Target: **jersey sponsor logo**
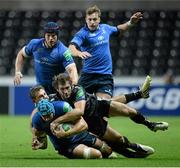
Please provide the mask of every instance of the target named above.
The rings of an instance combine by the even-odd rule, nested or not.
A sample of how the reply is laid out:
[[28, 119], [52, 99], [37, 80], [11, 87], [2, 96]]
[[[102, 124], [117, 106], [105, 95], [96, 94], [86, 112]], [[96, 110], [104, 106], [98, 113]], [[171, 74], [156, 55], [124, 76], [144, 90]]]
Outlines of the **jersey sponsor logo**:
[[66, 60], [67, 61], [71, 61], [72, 60], [72, 56], [70, 50], [66, 50], [63, 55], [64, 55], [64, 56]]
[[106, 34], [106, 32], [103, 28], [102, 30], [102, 34]]
[[107, 43], [108, 43], [108, 40], [103, 40], [101, 41], [100, 41], [91, 45], [90, 47], [94, 47], [100, 45]]
[[[53, 64], [48, 62], [48, 59], [46, 60], [41, 59], [41, 60], [34, 59], [35, 62], [40, 64], [44, 64], [50, 66], [58, 66], [58, 64]], [[44, 57], [43, 56], [43, 58], [44, 58]]]
[[99, 36], [98, 39], [100, 41], [104, 40], [104, 36]]
[[[165, 88], [159, 87], [155, 88], [152, 88], [150, 92], [150, 96], [147, 100], [141, 99], [130, 103], [130, 105], [137, 109], [145, 108], [151, 110], [157, 110], [172, 111], [170, 110], [180, 111], [180, 89], [178, 88]], [[121, 95], [125, 93], [129, 93], [134, 91], [136, 89], [134, 88], [123, 87], [115, 90], [115, 94], [117, 95]]]
[[44, 61], [48, 61], [48, 58], [44, 57], [41, 57], [41, 60]]

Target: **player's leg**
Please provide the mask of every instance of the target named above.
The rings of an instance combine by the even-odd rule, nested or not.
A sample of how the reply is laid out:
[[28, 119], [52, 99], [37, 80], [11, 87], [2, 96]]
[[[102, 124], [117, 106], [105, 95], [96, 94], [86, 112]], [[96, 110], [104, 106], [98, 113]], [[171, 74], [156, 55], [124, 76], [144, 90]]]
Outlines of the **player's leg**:
[[111, 99], [111, 96], [110, 95], [106, 93], [102, 93], [98, 92], [97, 94], [96, 92], [96, 96], [104, 99]]
[[90, 133], [89, 133], [81, 140], [81, 144], [83, 144], [89, 147], [95, 148], [95, 149], [99, 150], [102, 154], [103, 157], [106, 158], [112, 153], [112, 149], [103, 141], [98, 138], [94, 134]]
[[123, 95], [112, 97], [111, 100], [116, 101], [127, 104], [128, 103], [132, 101], [139, 100], [137, 99], [143, 98], [145, 99], [149, 97], [149, 91], [151, 86], [151, 82], [152, 80], [150, 76], [147, 76], [144, 82], [140, 88], [139, 91], [136, 92]]
[[86, 146], [87, 145], [81, 144], [76, 147], [74, 149], [72, 153], [74, 158], [78, 158], [91, 159], [98, 159], [102, 158], [102, 155], [100, 151], [94, 148]]
[[[95, 94], [93, 93], [97, 94], [95, 95], [101, 98], [103, 98], [110, 99], [112, 96], [105, 92], [103, 88], [103, 90], [101, 89], [101, 85], [104, 86], [104, 84], [99, 84], [99, 83], [101, 76], [97, 77], [97, 75], [91, 74], [82, 74], [78, 82], [86, 91], [87, 92], [91, 94]], [[111, 95], [112, 93], [112, 88], [111, 90]], [[106, 91], [108, 90], [106, 89], [105, 89]]]
[[103, 141], [98, 138], [96, 138], [96, 141], [94, 145], [92, 146], [95, 148], [99, 150], [102, 154], [103, 158], [107, 158], [111, 155], [112, 151], [111, 147], [108, 146], [106, 142]]
[[82, 86], [83, 86], [85, 90], [89, 93], [93, 94], [93, 92], [97, 96], [103, 99], [110, 99], [112, 97], [113, 87], [113, 79], [112, 75], [95, 74], [90, 74], [85, 73], [81, 74], [81, 75], [78, 83]]
[[105, 140], [112, 149], [114, 151], [126, 157], [131, 158], [143, 158], [148, 156], [154, 153], [154, 149], [148, 146], [135, 143], [130, 142], [127, 137], [121, 135], [120, 133], [113, 129], [109, 126], [108, 126], [104, 135], [102, 138]]
[[93, 133], [97, 135], [102, 139], [108, 142], [108, 145], [114, 149], [112, 150], [118, 153], [123, 155], [123, 156], [132, 158], [139, 157], [144, 157], [147, 155], [142, 156], [142, 154], [137, 154], [130, 150], [126, 148], [127, 146], [126, 142], [121, 134], [111, 128], [107, 126], [107, 121], [106, 121], [101, 117], [90, 117], [85, 119], [88, 124], [88, 130]]
[[91, 94], [93, 94], [96, 90], [96, 82], [97, 78], [95, 76], [97, 75], [85, 73], [82, 73], [79, 79], [78, 84], [82, 86], [86, 91], [87, 92]]
[[97, 85], [96, 96], [103, 99], [111, 99], [113, 95], [114, 84], [112, 75], [101, 75], [98, 79], [96, 85]]
[[139, 112], [133, 108], [130, 107], [125, 104], [119, 102], [113, 101], [110, 102], [109, 115], [112, 116], [126, 116], [132, 118], [130, 119], [134, 121], [134, 122], [138, 124], [142, 124], [148, 127], [150, 130], [155, 131], [159, 130], [163, 130], [163, 131], [168, 129], [168, 123], [166, 122], [152, 122], [148, 120]]

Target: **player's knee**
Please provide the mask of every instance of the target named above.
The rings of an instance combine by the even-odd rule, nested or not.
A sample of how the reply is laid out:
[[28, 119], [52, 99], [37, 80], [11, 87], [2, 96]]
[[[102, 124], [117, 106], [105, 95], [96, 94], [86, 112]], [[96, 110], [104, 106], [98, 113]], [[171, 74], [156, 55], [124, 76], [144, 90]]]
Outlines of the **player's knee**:
[[137, 113], [137, 111], [136, 110], [132, 108], [128, 108], [127, 110], [130, 118], [131, 117], [132, 117], [136, 115]]
[[87, 148], [84, 149], [83, 153], [83, 157], [86, 159], [97, 159], [102, 158], [102, 155], [100, 151], [92, 148], [87, 147]]
[[102, 153], [98, 150], [95, 151], [96, 154], [95, 155], [97, 159], [103, 158], [102, 157]]

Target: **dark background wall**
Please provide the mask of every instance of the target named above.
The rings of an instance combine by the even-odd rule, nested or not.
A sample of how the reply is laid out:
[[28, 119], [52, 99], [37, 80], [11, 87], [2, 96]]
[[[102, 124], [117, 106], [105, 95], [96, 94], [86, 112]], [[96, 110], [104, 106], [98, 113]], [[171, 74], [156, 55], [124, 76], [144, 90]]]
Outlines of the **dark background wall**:
[[1, 86], [0, 89], [0, 114], [8, 114], [9, 109], [8, 107], [9, 97], [8, 95], [9, 91], [8, 93], [9, 88], [6, 86]]
[[111, 10], [118, 10], [122, 9], [123, 10], [144, 9], [149, 9], [147, 10], [156, 9], [166, 9], [175, 10], [180, 9], [180, 1], [178, 0], [127, 0], [1, 0], [0, 3], [0, 8], [3, 9], [39, 9], [50, 10], [54, 9], [73, 10], [77, 10], [81, 9], [81, 10], [85, 9], [90, 5], [96, 4], [96, 5], [100, 6], [102, 10], [106, 9]]

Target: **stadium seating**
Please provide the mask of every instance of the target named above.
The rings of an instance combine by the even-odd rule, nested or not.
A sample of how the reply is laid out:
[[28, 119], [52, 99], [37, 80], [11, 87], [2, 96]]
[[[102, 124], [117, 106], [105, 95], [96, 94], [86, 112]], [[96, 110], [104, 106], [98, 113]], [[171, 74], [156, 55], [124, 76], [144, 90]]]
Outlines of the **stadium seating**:
[[[124, 34], [121, 38], [117, 37], [111, 37], [111, 49], [113, 57], [113, 72], [115, 76], [126, 75], [139, 76], [143, 76], [149, 73], [155, 76], [161, 76], [169, 70], [173, 71], [174, 75], [180, 74], [180, 11], [146, 11], [144, 14], [144, 19], [134, 28]], [[14, 63], [18, 50], [27, 43], [30, 39], [43, 36], [42, 26], [48, 21], [57, 21], [61, 27], [60, 38], [67, 46], [73, 36], [84, 24], [84, 11], [26, 11], [0, 10], [0, 17], [0, 74], [1, 76], [10, 75], [14, 75]], [[114, 25], [125, 22], [132, 15], [133, 11], [102, 11], [102, 22]], [[33, 65], [33, 61], [29, 59], [25, 64], [23, 73], [30, 76], [34, 74]], [[77, 63], [80, 68], [81, 65], [78, 59]]]

